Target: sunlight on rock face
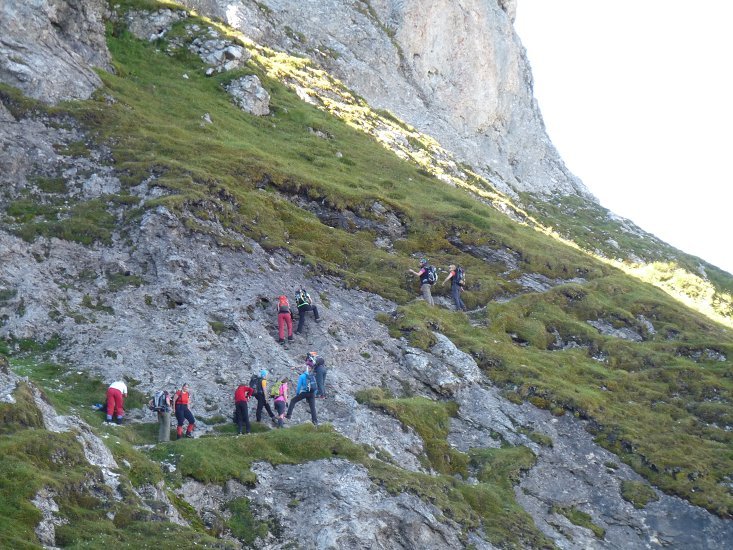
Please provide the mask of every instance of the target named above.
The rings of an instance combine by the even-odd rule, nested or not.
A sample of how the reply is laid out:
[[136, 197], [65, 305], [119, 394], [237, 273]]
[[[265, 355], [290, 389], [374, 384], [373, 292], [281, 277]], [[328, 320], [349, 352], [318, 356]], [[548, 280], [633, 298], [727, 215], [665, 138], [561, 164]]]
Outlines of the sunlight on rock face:
[[[411, 161], [420, 169], [430, 173], [443, 183], [465, 189], [481, 201], [492, 206], [518, 223], [527, 225], [542, 233], [615, 267], [636, 278], [654, 285], [685, 305], [722, 324], [733, 328], [733, 297], [726, 293], [718, 293], [710, 282], [671, 263], [634, 264], [606, 257], [582, 248], [572, 240], [562, 237], [558, 232], [542, 223], [498, 190], [496, 186], [464, 164], [460, 163], [432, 137], [418, 131], [389, 112], [372, 109], [368, 103], [355, 95], [343, 83], [315, 65], [309, 58], [296, 56], [262, 46], [237, 31], [222, 27], [212, 20], [206, 20], [212, 27], [241, 41], [252, 55], [251, 61], [257, 65], [270, 77], [283, 83], [295, 91], [302, 100], [337, 117], [352, 127], [369, 135], [400, 158]], [[231, 4], [227, 10], [227, 19], [233, 23], [239, 19], [238, 9]]]

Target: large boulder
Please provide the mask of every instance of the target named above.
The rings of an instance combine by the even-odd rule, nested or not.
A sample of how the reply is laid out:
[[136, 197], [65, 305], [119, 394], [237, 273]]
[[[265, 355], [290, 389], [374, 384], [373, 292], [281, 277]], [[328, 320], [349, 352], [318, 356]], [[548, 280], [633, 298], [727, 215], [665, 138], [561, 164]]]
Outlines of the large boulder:
[[258, 116], [264, 116], [270, 113], [269, 107], [270, 97], [269, 93], [264, 88], [256, 75], [249, 75], [244, 77], [236, 79], [229, 83], [226, 88], [228, 93], [232, 96], [234, 102], [243, 110], [248, 113]]

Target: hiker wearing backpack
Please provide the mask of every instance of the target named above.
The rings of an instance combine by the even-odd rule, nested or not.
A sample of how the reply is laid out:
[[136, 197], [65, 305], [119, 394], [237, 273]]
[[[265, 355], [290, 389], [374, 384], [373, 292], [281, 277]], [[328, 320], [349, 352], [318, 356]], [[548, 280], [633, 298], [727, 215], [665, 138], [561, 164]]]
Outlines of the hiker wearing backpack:
[[183, 428], [184, 420], [188, 422], [185, 438], [193, 438], [193, 431], [195, 427], [195, 418], [189, 408], [191, 400], [188, 384], [183, 384], [180, 390], [175, 392], [173, 402], [177, 424], [177, 439], [183, 438]]
[[420, 278], [420, 287], [423, 298], [429, 305], [433, 306], [434, 304], [433, 298], [431, 292], [431, 287], [437, 280], [437, 271], [435, 267], [428, 264], [427, 259], [423, 258], [420, 261], [420, 270], [417, 272], [409, 268], [409, 272]]
[[171, 401], [169, 392], [164, 390], [156, 392], [148, 405], [151, 410], [157, 413], [157, 416], [159, 425], [158, 442], [166, 442], [170, 441], [170, 421]]
[[274, 396], [274, 403], [277, 414], [277, 427], [284, 428], [284, 420], [287, 408], [289, 396], [289, 386], [288, 388], [289, 379], [286, 377], [281, 380]]
[[257, 377], [256, 373], [252, 375], [249, 385], [253, 388], [255, 397], [257, 401], [256, 416], [256, 421], [261, 422], [263, 408], [264, 408], [272, 420], [275, 421], [275, 416], [270, 406], [267, 401], [266, 394], [267, 379], [268, 372], [266, 369], [262, 369]]
[[314, 374], [310, 371], [308, 366], [306, 365], [302, 374], [299, 376], [296, 391], [296, 395], [290, 402], [285, 418], [290, 420], [294, 406], [303, 399], [307, 400], [310, 410], [312, 422], [317, 427], [318, 423], [314, 396], [317, 384]]
[[315, 352], [313, 351], [308, 353], [306, 360], [306, 365], [313, 370], [316, 380], [317, 386], [315, 394], [315, 397], [324, 399], [326, 398], [325, 387], [325, 380], [327, 371], [324, 359]]
[[236, 389], [234, 393], [235, 409], [235, 421], [237, 425], [237, 435], [242, 435], [243, 423], [246, 430], [246, 434], [250, 433], [251, 429], [248, 410], [248, 398], [254, 394], [254, 389], [249, 386], [242, 384], [240, 384]]
[[285, 327], [287, 327], [288, 334], [287, 339], [293, 341], [292, 312], [287, 298], [284, 294], [278, 297], [278, 319], [279, 341], [280, 344], [284, 344], [285, 340]]
[[113, 417], [116, 416], [116, 424], [122, 424], [124, 416], [124, 398], [127, 397], [128, 392], [126, 384], [122, 381], [114, 381], [109, 387], [106, 393], [106, 421], [111, 423], [113, 421]]
[[449, 274], [443, 282], [441, 286], [444, 286], [450, 279], [451, 283], [451, 294], [457, 310], [461, 311], [465, 311], [466, 307], [461, 298], [461, 294], [465, 283], [465, 273], [462, 267], [451, 264], [449, 267]]
[[311, 311], [313, 312], [316, 322], [321, 322], [317, 308], [313, 303], [312, 299], [308, 293], [302, 286], [296, 289], [295, 294], [299, 317], [297, 328], [295, 332], [297, 334], [301, 334], [305, 323], [305, 313]]

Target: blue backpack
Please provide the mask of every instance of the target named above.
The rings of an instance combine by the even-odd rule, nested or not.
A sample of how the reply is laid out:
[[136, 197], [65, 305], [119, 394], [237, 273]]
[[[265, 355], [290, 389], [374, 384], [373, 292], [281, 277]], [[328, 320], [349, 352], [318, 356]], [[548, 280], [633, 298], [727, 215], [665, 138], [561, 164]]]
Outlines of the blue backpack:
[[311, 392], [317, 390], [317, 381], [315, 376], [313, 372], [308, 372], [306, 378], [305, 388], [305, 392]]

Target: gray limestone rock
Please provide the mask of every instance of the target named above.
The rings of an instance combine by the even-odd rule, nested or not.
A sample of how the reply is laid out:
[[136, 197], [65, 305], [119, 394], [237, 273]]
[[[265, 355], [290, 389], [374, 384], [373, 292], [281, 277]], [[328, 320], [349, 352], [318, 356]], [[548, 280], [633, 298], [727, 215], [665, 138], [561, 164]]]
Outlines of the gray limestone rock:
[[635, 330], [628, 327], [615, 328], [607, 321], [600, 319], [596, 320], [588, 320], [587, 323], [597, 329], [601, 334], [631, 341], [640, 342], [644, 340], [643, 336]]
[[26, 1], [7, 1], [0, 3], [0, 81], [16, 87], [29, 96], [47, 103], [54, 103], [69, 99], [86, 99], [103, 83], [94, 71], [94, 67], [110, 70], [110, 58], [106, 45], [104, 21], [108, 4], [102, 0], [30, 0]]
[[[258, 478], [257, 488], [248, 495], [257, 505], [267, 507], [282, 525], [288, 526], [288, 538], [298, 541], [300, 547], [306, 549], [368, 548], [387, 549], [459, 548], [464, 546], [461, 540], [461, 528], [447, 518], [436, 508], [407, 493], [391, 495], [371, 482], [364, 467], [339, 459], [315, 461], [299, 465], [285, 465], [274, 467], [266, 463], [257, 463], [252, 467]], [[492, 548], [482, 541], [480, 548]], [[277, 548], [284, 547], [273, 543], [268, 547]]]
[[42, 518], [34, 530], [40, 542], [46, 547], [55, 547], [56, 542], [55, 537], [55, 530], [56, 526], [68, 523], [67, 518], [61, 518], [57, 516], [59, 509], [58, 505], [54, 500], [56, 496], [55, 492], [47, 487], [42, 487], [30, 502], [42, 513]]
[[[554, 192], [591, 196], [586, 188], [565, 166], [546, 134], [542, 118], [533, 95], [533, 82], [524, 49], [512, 26], [516, 8], [515, 0], [434, 1], [427, 7], [419, 0], [376, 0], [365, 10], [363, 3], [344, 0], [264, 0], [256, 3], [243, 0], [184, 0], [184, 4], [201, 12], [219, 17], [257, 42], [293, 53], [304, 55], [333, 73], [372, 105], [389, 110], [419, 130], [436, 138], [442, 146], [470, 164], [500, 190], [513, 194], [515, 190], [549, 194]], [[317, 101], [302, 89], [303, 100]]]
[[226, 87], [227, 92], [231, 95], [235, 103], [245, 112], [258, 116], [264, 116], [270, 113], [269, 107], [270, 97], [269, 93], [264, 88], [256, 75], [250, 75], [231, 81]]
[[158, 39], [164, 37], [174, 23], [188, 17], [187, 11], [181, 10], [161, 9], [155, 12], [141, 11], [131, 10], [125, 16], [125, 21], [130, 32], [136, 37], [141, 40], [153, 41]]

